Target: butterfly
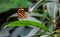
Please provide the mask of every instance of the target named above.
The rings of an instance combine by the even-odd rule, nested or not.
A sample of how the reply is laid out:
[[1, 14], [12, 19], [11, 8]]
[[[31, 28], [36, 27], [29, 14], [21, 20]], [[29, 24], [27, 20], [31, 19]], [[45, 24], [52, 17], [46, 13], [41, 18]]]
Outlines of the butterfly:
[[21, 20], [22, 19], [26, 17], [26, 14], [23, 8], [19, 6], [18, 9], [18, 16]]

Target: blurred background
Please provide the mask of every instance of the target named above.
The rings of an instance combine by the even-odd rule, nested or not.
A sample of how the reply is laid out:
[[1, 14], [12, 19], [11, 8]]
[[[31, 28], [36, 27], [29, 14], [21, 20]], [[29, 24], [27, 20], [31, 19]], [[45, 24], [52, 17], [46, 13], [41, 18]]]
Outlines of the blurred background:
[[[23, 8], [25, 12], [26, 14], [27, 12], [27, 15], [31, 14], [31, 15], [27, 17], [30, 21], [29, 17], [32, 17], [31, 20], [34, 18], [36, 21], [39, 21], [43, 23], [52, 33], [57, 30], [60, 29], [60, 12], [59, 14], [60, 10], [60, 0], [0, 0], [0, 37], [42, 37], [41, 35], [46, 35], [44, 36], [43, 37], [47, 37], [49, 33], [50, 32], [47, 32], [37, 27], [33, 26], [12, 26], [14, 27], [10, 26], [12, 27], [7, 27], [8, 24], [15, 21], [19, 21], [21, 19], [17, 17], [19, 16], [17, 15], [18, 11], [18, 6], [24, 7]], [[58, 36], [59, 37], [59, 34], [56, 34]], [[51, 36], [49, 35], [51, 37], [53, 36], [51, 34]], [[56, 25], [56, 23], [57, 23], [57, 24]], [[16, 25], [17, 25], [17, 24], [16, 23]], [[37, 24], [36, 23], [36, 25], [37, 25]], [[43, 29], [43, 26], [42, 27]], [[55, 35], [55, 34], [54, 34], [54, 35]]]

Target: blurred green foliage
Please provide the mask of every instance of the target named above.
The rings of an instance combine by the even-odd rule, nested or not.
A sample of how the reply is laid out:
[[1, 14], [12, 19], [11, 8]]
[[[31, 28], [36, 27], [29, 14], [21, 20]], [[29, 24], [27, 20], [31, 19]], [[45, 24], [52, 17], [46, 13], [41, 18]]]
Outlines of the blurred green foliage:
[[23, 7], [23, 8], [27, 8], [32, 4], [27, 0], [0, 0], [0, 14], [3, 10], [4, 11], [8, 10], [12, 8], [17, 8], [19, 5]]

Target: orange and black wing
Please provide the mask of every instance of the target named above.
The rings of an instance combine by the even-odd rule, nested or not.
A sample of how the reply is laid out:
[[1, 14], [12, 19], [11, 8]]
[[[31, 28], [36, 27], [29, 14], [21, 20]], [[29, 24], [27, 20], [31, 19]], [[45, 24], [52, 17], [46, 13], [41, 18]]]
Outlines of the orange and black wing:
[[24, 9], [22, 7], [18, 7], [18, 17], [22, 19], [26, 17], [26, 15]]

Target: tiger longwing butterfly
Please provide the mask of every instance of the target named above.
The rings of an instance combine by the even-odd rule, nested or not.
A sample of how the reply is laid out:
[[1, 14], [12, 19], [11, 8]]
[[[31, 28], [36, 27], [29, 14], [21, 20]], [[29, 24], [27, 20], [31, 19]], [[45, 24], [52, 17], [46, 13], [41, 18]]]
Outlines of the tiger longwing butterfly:
[[25, 12], [23, 8], [19, 6], [18, 9], [18, 17], [21, 19], [25, 18], [26, 16]]

